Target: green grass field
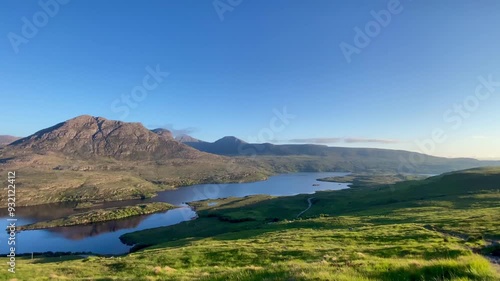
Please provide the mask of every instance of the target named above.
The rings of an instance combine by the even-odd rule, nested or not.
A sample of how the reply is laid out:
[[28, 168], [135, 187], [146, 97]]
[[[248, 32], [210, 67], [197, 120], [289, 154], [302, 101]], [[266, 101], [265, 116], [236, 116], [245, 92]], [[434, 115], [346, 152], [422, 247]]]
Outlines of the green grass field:
[[[193, 203], [199, 214], [199, 219], [172, 226], [136, 232], [123, 236], [121, 240], [137, 245], [138, 251], [122, 257], [77, 257], [18, 259], [16, 275], [5, 270], [0, 273], [0, 280], [271, 280], [361, 280], [365, 281], [386, 280], [442, 281], [447, 280], [500, 280], [498, 268], [481, 253], [495, 253], [495, 243], [500, 237], [500, 168], [484, 168], [442, 175], [421, 181], [402, 182], [392, 185], [360, 188], [286, 197], [255, 196]], [[308, 207], [307, 199], [312, 197], [312, 207], [297, 220], [296, 215]]]

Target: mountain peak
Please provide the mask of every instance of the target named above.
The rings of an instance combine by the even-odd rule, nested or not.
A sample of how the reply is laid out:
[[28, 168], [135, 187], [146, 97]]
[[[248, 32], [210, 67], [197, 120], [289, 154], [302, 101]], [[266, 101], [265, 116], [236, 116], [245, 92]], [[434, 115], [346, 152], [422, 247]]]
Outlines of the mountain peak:
[[[103, 122], [108, 121], [106, 118], [98, 116], [85, 115], [82, 115], [75, 117], [68, 120], [62, 123], [75, 124], [89, 123], [98, 122]], [[122, 122], [120, 121], [114, 121], [117, 122]]]
[[220, 139], [214, 142], [214, 143], [221, 144], [246, 144], [246, 142], [234, 136], [225, 136]]
[[38, 153], [49, 152], [54, 152], [82, 158], [101, 157], [109, 157], [126, 160], [155, 160], [182, 157], [189, 158], [198, 157], [199, 152], [172, 139], [168, 130], [153, 132], [144, 127], [141, 123], [133, 123], [111, 120], [101, 117], [95, 117], [88, 115], [82, 115], [37, 132], [30, 136], [16, 141], [9, 146], [12, 149], [30, 149]]
[[93, 116], [92, 115], [84, 114], [85, 115], [80, 115], [75, 117], [68, 120], [67, 121], [67, 122], [79, 120], [83, 120], [94, 119], [100, 118], [104, 119], [106, 118]]

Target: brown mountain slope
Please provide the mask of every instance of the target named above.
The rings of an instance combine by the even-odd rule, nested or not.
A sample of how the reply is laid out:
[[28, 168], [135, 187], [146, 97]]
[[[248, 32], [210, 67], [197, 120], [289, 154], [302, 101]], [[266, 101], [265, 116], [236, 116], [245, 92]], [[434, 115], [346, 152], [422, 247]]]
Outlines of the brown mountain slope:
[[[219, 183], [248, 181], [264, 179], [268, 174], [260, 168], [257, 163], [251, 160], [230, 158], [198, 151], [175, 140], [165, 131], [150, 131], [139, 123], [128, 123], [83, 115], [40, 131], [0, 149], [0, 173], [5, 174], [9, 171], [16, 171], [16, 205], [32, 205], [57, 202], [113, 201], [154, 196], [156, 192], [181, 186], [202, 183]], [[0, 197], [0, 207], [7, 204], [5, 197]]]
[[28, 137], [18, 140], [11, 144], [9, 148], [37, 153], [58, 152], [77, 158], [89, 159], [95, 157], [110, 157], [120, 160], [162, 160], [176, 158], [190, 159], [199, 158], [207, 155], [174, 140], [164, 131], [157, 133], [150, 131], [139, 123], [129, 123], [110, 120], [100, 117], [94, 117], [87, 115], [83, 115], [40, 131]]

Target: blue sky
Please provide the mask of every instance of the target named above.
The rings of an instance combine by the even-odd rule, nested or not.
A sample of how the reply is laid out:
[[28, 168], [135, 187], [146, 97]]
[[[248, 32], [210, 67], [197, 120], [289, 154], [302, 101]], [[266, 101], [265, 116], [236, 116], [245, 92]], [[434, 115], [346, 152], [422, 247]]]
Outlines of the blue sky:
[[[149, 128], [165, 127], [210, 141], [230, 134], [251, 141], [284, 143], [303, 142], [343, 146], [358, 146], [403, 149], [453, 157], [500, 158], [500, 82], [499, 27], [500, 1], [373, 1], [337, 1], [259, 0], [227, 1], [184, 0], [174, 1], [69, 1], [65, 4], [44, 0], [53, 15], [48, 15], [38, 1], [6, 0], [0, 13], [0, 95], [2, 102], [0, 134], [26, 136], [40, 129], [82, 114], [87, 114], [127, 121], [141, 122]], [[284, 109], [295, 117], [282, 126], [269, 126], [277, 113]], [[369, 39], [368, 45], [356, 44], [356, 27]], [[347, 59], [340, 47], [342, 42], [358, 50]], [[157, 67], [169, 76], [146, 77]], [[390, 20], [376, 22], [374, 14], [390, 15]], [[445, 136], [429, 141], [435, 129]], [[149, 91], [140, 92], [146, 78]], [[38, 30], [30, 31], [23, 17]], [[487, 85], [481, 83], [479, 77], [491, 82]], [[461, 114], [454, 105], [463, 105]], [[129, 95], [128, 104], [121, 99]], [[134, 90], [136, 99], [129, 100]]]

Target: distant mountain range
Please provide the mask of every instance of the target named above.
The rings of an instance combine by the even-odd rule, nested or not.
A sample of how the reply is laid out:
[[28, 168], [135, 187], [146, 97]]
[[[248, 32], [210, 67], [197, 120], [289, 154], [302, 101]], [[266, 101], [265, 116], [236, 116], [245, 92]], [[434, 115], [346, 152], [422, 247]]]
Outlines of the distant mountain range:
[[[336, 171], [398, 173], [403, 172], [436, 174], [451, 171], [483, 166], [500, 165], [500, 161], [483, 161], [467, 158], [448, 159], [398, 150], [363, 148], [330, 147], [322, 145], [299, 144], [295, 145], [251, 144], [231, 136], [224, 137], [212, 143], [199, 140], [186, 135], [174, 138], [169, 130], [163, 129], [149, 130], [139, 123], [130, 123], [83, 115], [39, 131], [25, 138], [4, 137], [4, 143], [11, 143], [0, 148], [0, 174], [15, 170], [20, 176], [17, 183], [19, 187], [17, 205], [28, 205], [67, 201], [96, 201], [121, 200], [154, 196], [160, 190], [201, 183], [218, 183], [262, 180], [274, 173]], [[1, 197], [0, 205], [6, 205], [5, 197]], [[415, 159], [422, 162], [411, 163]]]
[[[283, 156], [292, 155], [328, 156], [328, 151], [333, 148], [325, 145], [302, 144], [284, 145], [276, 145], [269, 143], [255, 144], [257, 143], [248, 143], [234, 136], [226, 136], [214, 142], [207, 142], [199, 140], [195, 142], [186, 141], [182, 140], [182, 142], [198, 150], [219, 155], [238, 156], [269, 155]], [[350, 150], [350, 147], [345, 149]]]
[[256, 144], [246, 142], [233, 136], [226, 136], [214, 142], [207, 142], [199, 140], [195, 142], [182, 141], [186, 144], [198, 150], [214, 154], [230, 156], [254, 157], [272, 165], [274, 170], [285, 172], [281, 167], [287, 167], [293, 171], [329, 171], [336, 170], [362, 172], [370, 171], [424, 173], [435, 174], [452, 171], [485, 166], [500, 165], [500, 161], [482, 161], [471, 158], [449, 158], [437, 157], [409, 151], [369, 148], [330, 147], [325, 145], [305, 144], [295, 144], [277, 145], [269, 143]]
[[212, 143], [203, 141], [195, 139], [197, 141], [191, 141], [192, 137], [186, 136], [182, 139], [179, 140], [189, 146], [201, 151], [221, 155], [229, 155], [233, 156], [238, 155], [250, 155], [245, 153], [245, 151], [241, 150], [247, 143], [235, 137], [229, 136], [224, 137]]

